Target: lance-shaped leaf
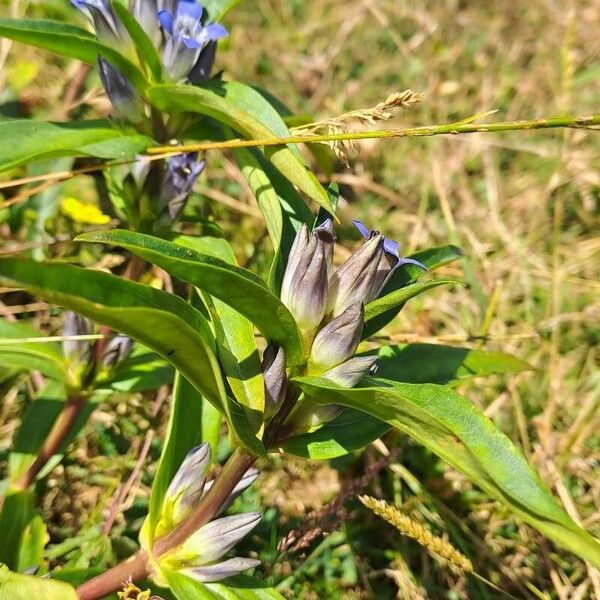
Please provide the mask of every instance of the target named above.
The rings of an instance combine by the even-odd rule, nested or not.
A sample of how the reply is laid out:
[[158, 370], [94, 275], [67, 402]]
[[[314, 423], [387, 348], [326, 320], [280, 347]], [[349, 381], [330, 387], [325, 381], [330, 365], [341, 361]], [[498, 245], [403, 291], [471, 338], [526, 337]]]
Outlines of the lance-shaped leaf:
[[367, 387], [350, 389], [338, 387], [321, 378], [304, 377], [293, 380], [315, 401], [326, 404], [337, 404], [363, 411], [387, 423], [416, 440], [465, 475], [490, 495], [504, 504], [520, 517], [556, 543], [600, 567], [600, 543], [568, 516], [508, 437], [471, 403], [448, 387], [431, 384], [407, 384], [372, 378], [365, 378]]
[[115, 49], [99, 42], [94, 35], [84, 29], [56, 21], [27, 19], [0, 19], [0, 37], [4, 37], [20, 42], [48, 50], [67, 57], [78, 59], [89, 64], [95, 64], [98, 56], [102, 56], [126, 76], [129, 81], [140, 91], [144, 90], [147, 83], [139, 68]]
[[442, 285], [450, 285], [455, 284], [464, 285], [464, 283], [458, 280], [448, 279], [441, 279], [415, 283], [399, 289], [382, 296], [368, 303], [365, 307], [365, 329], [363, 332], [363, 339], [368, 337], [372, 334], [369, 322], [386, 313], [401, 308], [408, 300], [417, 296], [429, 290]]
[[[11, 568], [17, 568], [20, 549], [24, 531], [35, 514], [34, 503], [33, 490], [27, 490], [23, 491], [9, 491], [5, 497], [0, 515], [0, 525], [2, 533], [0, 537], [0, 570], [3, 562]], [[7, 598], [2, 593], [1, 580], [0, 581], [0, 598]]]
[[[454, 245], [446, 245], [427, 249], [417, 252], [407, 257], [418, 261], [427, 267], [429, 271], [433, 271], [440, 267], [463, 257], [462, 251]], [[380, 297], [387, 295], [416, 281], [426, 272], [414, 264], [402, 264], [394, 271], [381, 292]], [[366, 325], [363, 337], [369, 337], [387, 325], [400, 311], [403, 306], [400, 305], [374, 317]]]
[[138, 340], [161, 355], [173, 365], [218, 408], [222, 410], [222, 402], [225, 392], [214, 350], [214, 340], [208, 324], [202, 315], [183, 300], [171, 294], [106, 273], [54, 262], [38, 263], [28, 259], [0, 258], [0, 280], [4, 285], [21, 286], [47, 301], [72, 310]]
[[[431, 344], [408, 344], [382, 347], [377, 351], [358, 355], [377, 354], [378, 376], [388, 379], [408, 383], [423, 383], [456, 384], [470, 378], [520, 372], [534, 369], [529, 364], [511, 355], [501, 352]], [[390, 429], [390, 425], [366, 413], [346, 408], [342, 414], [315, 431], [292, 437], [283, 444], [283, 450], [288, 453], [316, 460], [328, 460], [362, 448], [380, 437]]]
[[[289, 130], [277, 112], [262, 95], [252, 88], [237, 82], [228, 82], [209, 80], [201, 87], [178, 85], [163, 85], [152, 87], [148, 90], [148, 99], [160, 109], [169, 112], [195, 112], [209, 116], [231, 127], [249, 139], [258, 139], [284, 137], [289, 135]], [[313, 173], [307, 169], [298, 150], [293, 146], [266, 146], [265, 154], [280, 172], [304, 193], [332, 213], [333, 211], [328, 195]]]
[[411, 383], [436, 383], [440, 384], [455, 383], [470, 378], [510, 373], [516, 373], [534, 369], [531, 365], [511, 355], [502, 352], [432, 344], [407, 344], [403, 345], [387, 346], [378, 349], [377, 376], [386, 379]]
[[284, 347], [290, 366], [299, 362], [303, 359], [301, 341], [293, 316], [283, 304], [268, 288], [262, 279], [250, 271], [230, 264], [224, 261], [151, 236], [122, 230], [90, 232], [79, 236], [75, 240], [116, 245], [124, 248], [160, 267], [176, 277], [188, 282], [217, 298], [233, 308], [255, 324], [264, 335]]
[[63, 355], [60, 344], [56, 342], [36, 341], [36, 338], [42, 338], [43, 334], [31, 327], [21, 322], [10, 322], [4, 319], [0, 319], [0, 361], [3, 366], [16, 368], [20, 370], [38, 370], [49, 377], [68, 383], [70, 382], [67, 363]]
[[287, 453], [315, 460], [329, 460], [363, 448], [386, 433], [391, 427], [388, 423], [384, 422], [361, 411], [346, 408], [340, 415], [333, 420], [325, 424], [314, 432], [306, 433], [293, 437], [283, 443], [281, 449]]
[[[213, 326], [217, 342], [217, 352], [228, 382], [235, 398], [243, 407], [252, 426], [258, 431], [262, 423], [265, 404], [264, 383], [261, 371], [261, 365], [252, 324], [248, 319], [224, 301], [209, 295], [207, 302], [211, 310]], [[221, 259], [232, 265], [237, 266], [235, 255], [229, 243], [225, 239], [210, 237], [197, 237], [194, 244], [197, 251], [205, 255]]]
[[106, 120], [95, 120], [67, 123], [53, 123], [31, 120], [14, 120], [0, 123], [0, 172], [10, 169], [21, 164], [52, 157], [67, 156], [89, 156], [107, 159], [130, 159], [148, 147], [152, 142], [151, 138], [136, 133], [119, 130]]

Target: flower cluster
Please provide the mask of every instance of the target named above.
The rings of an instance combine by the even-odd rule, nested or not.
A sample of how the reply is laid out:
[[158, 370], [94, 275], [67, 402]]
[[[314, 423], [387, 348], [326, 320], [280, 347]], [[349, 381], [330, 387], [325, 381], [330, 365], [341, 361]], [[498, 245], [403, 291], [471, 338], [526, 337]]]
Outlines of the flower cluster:
[[[208, 17], [203, 7], [195, 0], [131, 0], [129, 10], [162, 55], [165, 72], [172, 81], [188, 80], [194, 84], [208, 78], [214, 61], [216, 42], [229, 34], [223, 25], [216, 23], [203, 23]], [[134, 45], [129, 35], [115, 13], [110, 0], [71, 0], [72, 4], [86, 15], [92, 24], [99, 40], [106, 45], [116, 48], [130, 58], [135, 58]]]
[[[254, 559], [237, 557], [221, 560], [231, 549], [259, 523], [261, 517], [259, 512], [249, 512], [227, 516], [220, 516], [196, 530], [182, 545], [161, 556], [158, 562], [160, 569], [176, 570], [183, 574], [202, 582], [216, 581], [242, 572], [258, 565], [259, 561]], [[154, 534], [155, 538], [164, 536], [185, 519], [193, 507], [197, 505], [203, 496], [213, 485], [213, 480], [207, 480], [204, 474], [210, 462], [210, 445], [204, 443], [189, 452], [173, 478], [167, 490], [159, 521]], [[224, 512], [235, 498], [252, 484], [258, 476], [258, 469], [250, 468], [235, 487], [222, 507], [219, 514]]]
[[[354, 356], [364, 330], [364, 305], [378, 297], [394, 270], [403, 264], [410, 263], [426, 270], [425, 266], [413, 259], [399, 257], [399, 244], [376, 231], [371, 231], [358, 221], [353, 222], [366, 241], [337, 269], [333, 270], [333, 253], [335, 240], [332, 221], [328, 219], [310, 232], [305, 225], [298, 232], [290, 252], [281, 288], [281, 299], [295, 319], [303, 338], [307, 363], [302, 374], [322, 376], [343, 387], [353, 387], [375, 367], [376, 356]], [[265, 353], [263, 367], [268, 412], [273, 415], [283, 402], [286, 392], [286, 365], [282, 349], [270, 345]], [[330, 410], [327, 419], [335, 414]], [[313, 421], [310, 426], [320, 424]]]

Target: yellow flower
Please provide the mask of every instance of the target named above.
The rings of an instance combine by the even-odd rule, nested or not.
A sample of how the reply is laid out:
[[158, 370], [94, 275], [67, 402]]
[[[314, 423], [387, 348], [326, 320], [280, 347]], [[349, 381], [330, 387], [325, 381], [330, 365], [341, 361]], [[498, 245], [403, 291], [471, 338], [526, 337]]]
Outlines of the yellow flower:
[[96, 225], [104, 225], [109, 223], [111, 219], [108, 215], [103, 214], [98, 207], [92, 204], [82, 202], [74, 197], [64, 197], [61, 203], [61, 208], [63, 213], [74, 221], [78, 223]]

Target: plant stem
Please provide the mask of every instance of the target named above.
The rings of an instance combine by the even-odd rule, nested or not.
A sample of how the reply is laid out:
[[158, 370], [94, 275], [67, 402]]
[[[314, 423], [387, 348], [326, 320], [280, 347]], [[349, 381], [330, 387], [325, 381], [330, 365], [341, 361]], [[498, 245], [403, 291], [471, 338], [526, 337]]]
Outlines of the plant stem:
[[26, 490], [33, 482], [36, 477], [47, 463], [52, 456], [58, 453], [63, 443], [70, 431], [81, 410], [86, 403], [87, 397], [81, 393], [70, 397], [66, 400], [63, 408], [57, 419], [53, 425], [49, 434], [39, 451], [34, 461], [22, 475], [17, 480], [11, 487], [13, 490]]
[[[214, 484], [184, 521], [180, 524], [167, 535], [157, 540], [153, 547], [153, 556], [158, 557], [181, 544], [200, 527], [210, 521], [221, 508], [236, 485], [256, 459], [238, 447], [230, 457]], [[122, 588], [126, 580], [136, 581], [147, 577], [149, 573], [148, 561], [149, 557], [144, 551], [140, 551], [128, 560], [121, 563], [78, 587], [77, 590], [80, 600], [94, 600], [101, 598]]]
[[80, 600], [96, 600], [123, 588], [124, 582], [128, 580], [135, 581], [146, 578], [148, 574], [148, 556], [144, 551], [140, 551], [127, 560], [120, 563], [103, 574], [93, 578], [78, 587], [77, 592]]
[[462, 122], [438, 125], [409, 128], [355, 132], [295, 135], [246, 140], [239, 139], [175, 146], [160, 146], [148, 148], [147, 153], [151, 155], [160, 154], [174, 154], [186, 152], [219, 149], [306, 143], [312, 143], [385, 138], [422, 137], [449, 134], [478, 133], [555, 128], [585, 128], [600, 125], [600, 113], [591, 115], [559, 117], [491, 123], [487, 124]]

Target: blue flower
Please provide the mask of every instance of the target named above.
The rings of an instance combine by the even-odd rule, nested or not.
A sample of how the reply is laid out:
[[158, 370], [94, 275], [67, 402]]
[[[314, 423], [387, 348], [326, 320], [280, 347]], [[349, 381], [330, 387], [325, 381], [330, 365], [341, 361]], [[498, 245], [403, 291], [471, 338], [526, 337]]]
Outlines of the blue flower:
[[184, 153], [168, 159], [165, 173], [159, 194], [159, 201], [162, 210], [167, 212], [170, 219], [175, 220], [179, 215], [183, 209], [195, 182], [204, 169], [205, 165], [205, 161], [197, 161], [198, 153]]
[[194, 0], [180, 0], [175, 11], [167, 9], [158, 11], [157, 16], [160, 24], [168, 37], [163, 56], [163, 63], [171, 78], [176, 81], [186, 78], [196, 63], [203, 49], [209, 42], [217, 40], [229, 35], [224, 26], [215, 23], [204, 26], [201, 21], [204, 11], [203, 7]]

